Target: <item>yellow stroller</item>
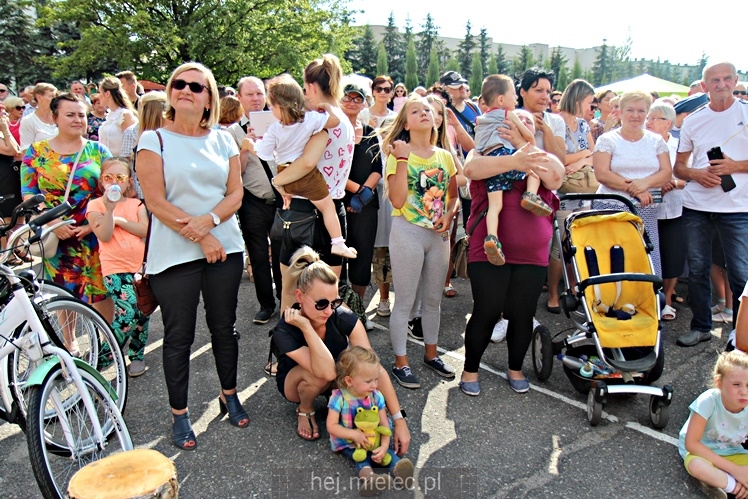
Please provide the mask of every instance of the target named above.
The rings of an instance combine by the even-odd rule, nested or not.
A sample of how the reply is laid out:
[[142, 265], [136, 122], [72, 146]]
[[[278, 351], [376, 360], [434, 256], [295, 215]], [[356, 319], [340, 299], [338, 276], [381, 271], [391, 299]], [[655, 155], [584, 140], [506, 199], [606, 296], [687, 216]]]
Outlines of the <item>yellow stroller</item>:
[[660, 378], [664, 365], [664, 350], [661, 342], [660, 311], [662, 279], [654, 274], [649, 254], [652, 250], [641, 219], [636, 214], [636, 208], [628, 199], [618, 195], [584, 194], [561, 195], [562, 203], [596, 200], [613, 200], [623, 202], [630, 211], [588, 209], [570, 214], [564, 222], [563, 237], [557, 222], [554, 227], [554, 235], [561, 243], [564, 263], [570, 265], [573, 278], [564, 264], [565, 291], [561, 294], [561, 307], [574, 324], [574, 332], [562, 340], [554, 341], [538, 327], [533, 337], [533, 364], [539, 379], [544, 380], [551, 375], [553, 355], [562, 360], [565, 373], [576, 390], [588, 394], [587, 415], [589, 423], [594, 426], [599, 423], [607, 395], [623, 393], [650, 395], [649, 412], [652, 425], [660, 429], [667, 425], [673, 389], [668, 384], [662, 388], [648, 385]]

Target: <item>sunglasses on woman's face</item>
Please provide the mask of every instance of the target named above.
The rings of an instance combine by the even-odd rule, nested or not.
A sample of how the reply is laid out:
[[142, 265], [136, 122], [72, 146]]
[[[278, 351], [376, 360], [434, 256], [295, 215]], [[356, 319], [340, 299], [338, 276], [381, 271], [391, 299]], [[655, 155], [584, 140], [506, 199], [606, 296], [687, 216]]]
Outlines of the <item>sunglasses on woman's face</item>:
[[172, 83], [172, 87], [177, 90], [183, 90], [189, 86], [190, 91], [194, 93], [202, 93], [204, 89], [209, 88], [205, 85], [197, 82], [187, 82], [183, 80], [179, 79], [175, 79]]
[[374, 91], [378, 93], [383, 93], [388, 94], [392, 91], [392, 87], [382, 87], [378, 86], [374, 88]]
[[15, 110], [19, 111], [24, 110], [25, 110], [25, 106], [15, 106]]
[[340, 307], [343, 303], [343, 298], [337, 298], [332, 301], [324, 298], [319, 300], [315, 301], [310, 297], [304, 293], [304, 295], [311, 300], [314, 304], [316, 310], [321, 311], [326, 310], [328, 306], [334, 310]]
[[733, 93], [733, 95], [744, 95], [742, 96], [748, 95], [748, 92], [746, 91], [734, 90]]
[[100, 179], [104, 182], [115, 182], [115, 178], [118, 183], [123, 183], [128, 181], [130, 177], [126, 174], [116, 174], [118, 175], [110, 174], [102, 174]]

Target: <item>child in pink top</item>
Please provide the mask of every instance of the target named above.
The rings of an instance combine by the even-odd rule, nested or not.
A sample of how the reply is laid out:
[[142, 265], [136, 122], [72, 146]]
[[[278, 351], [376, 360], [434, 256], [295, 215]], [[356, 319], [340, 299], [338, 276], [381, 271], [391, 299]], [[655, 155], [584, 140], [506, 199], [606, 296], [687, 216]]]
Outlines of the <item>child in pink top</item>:
[[[147, 234], [148, 218], [145, 206], [136, 198], [130, 197], [134, 192], [133, 182], [128, 165], [121, 160], [112, 158], [105, 161], [101, 166], [100, 188], [104, 195], [89, 202], [86, 216], [99, 242], [99, 252], [107, 293], [114, 301], [115, 309], [112, 327], [121, 348], [129, 338], [130, 342], [128, 355], [131, 362], [128, 372], [131, 377], [139, 376], [145, 373], [144, 352], [148, 336], [149, 318], [143, 315], [138, 308], [132, 275], [139, 270], [144, 256], [144, 238]], [[121, 194], [119, 200], [113, 201], [117, 195], [110, 196], [115, 185], [119, 187]]]

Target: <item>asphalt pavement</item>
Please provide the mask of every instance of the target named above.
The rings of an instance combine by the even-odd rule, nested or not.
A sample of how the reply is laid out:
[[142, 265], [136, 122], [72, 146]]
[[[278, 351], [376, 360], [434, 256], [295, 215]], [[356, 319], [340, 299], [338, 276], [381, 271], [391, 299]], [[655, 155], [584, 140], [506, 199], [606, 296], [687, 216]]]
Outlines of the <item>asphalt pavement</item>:
[[[391, 491], [379, 497], [510, 498], [520, 497], [627, 498], [674, 497], [701, 497], [695, 481], [686, 474], [675, 446], [679, 430], [688, 416], [688, 406], [706, 387], [709, 373], [719, 352], [723, 350], [729, 329], [715, 327], [712, 340], [687, 349], [675, 345], [675, 338], [689, 328], [690, 312], [680, 305], [676, 321], [666, 323], [663, 335], [666, 357], [664, 373], [656, 385], [670, 383], [675, 389], [669, 425], [662, 431], [650, 428], [647, 396], [610, 396], [600, 426], [590, 427], [586, 418], [586, 396], [574, 391], [557, 360], [549, 380], [539, 383], [533, 371], [529, 351], [524, 370], [532, 385], [529, 393], [522, 395], [512, 392], [503, 376], [508, 361], [505, 343], [491, 344], [483, 358], [480, 397], [463, 395], [457, 384], [462, 367], [465, 325], [472, 307], [469, 280], [454, 279], [458, 297], [442, 299], [442, 318], [439, 344], [447, 361], [458, 370], [455, 381], [444, 381], [420, 363], [424, 347], [411, 340], [407, 347], [414, 371], [424, 385], [416, 391], [397, 387], [398, 396], [407, 413], [412, 440], [407, 456], [415, 463], [418, 479], [411, 490]], [[201, 316], [191, 362], [190, 410], [199, 445], [194, 452], [181, 451], [172, 445], [168, 402], [161, 361], [163, 329], [159, 311], [152, 316], [146, 359], [148, 370], [144, 376], [131, 380], [125, 416], [135, 447], [157, 449], [175, 462], [183, 498], [243, 498], [358, 497], [353, 468], [344, 457], [331, 453], [322, 411], [317, 415], [323, 437], [313, 443], [296, 436], [295, 405], [285, 401], [276, 388], [275, 378], [266, 377], [262, 369], [268, 354], [268, 331], [272, 325], [255, 326], [251, 321], [258, 309], [253, 286], [245, 275], [241, 285], [237, 327], [240, 333], [239, 393], [252, 421], [247, 429], [236, 428], [218, 417], [218, 384], [208, 331]], [[0, 496], [10, 498], [38, 497], [39, 493], [31, 471], [25, 439], [18, 426], [0, 424]], [[367, 294], [368, 309], [377, 326], [368, 336], [387, 368], [393, 361], [388, 332], [389, 320], [374, 316], [377, 298], [372, 288]], [[544, 294], [540, 296], [537, 319], [555, 333], [572, 325], [566, 317], [546, 312]], [[316, 409], [324, 409], [324, 399], [319, 398]], [[678, 291], [685, 296], [686, 286], [679, 283]]]

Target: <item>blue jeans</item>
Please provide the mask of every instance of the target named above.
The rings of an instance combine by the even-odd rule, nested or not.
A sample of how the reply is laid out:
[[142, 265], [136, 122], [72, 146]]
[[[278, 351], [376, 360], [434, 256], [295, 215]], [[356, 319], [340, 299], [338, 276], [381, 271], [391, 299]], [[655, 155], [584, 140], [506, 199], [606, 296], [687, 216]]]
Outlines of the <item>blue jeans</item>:
[[365, 460], [361, 462], [357, 462], [353, 460], [353, 452], [357, 449], [353, 448], [346, 448], [339, 451], [345, 456], [349, 458], [354, 463], [357, 474], [365, 467], [368, 467], [392, 470], [396, 464], [400, 459], [393, 451], [392, 449], [388, 449], [388, 453], [392, 459], [388, 466], [384, 466], [371, 460], [371, 452], [367, 452]]
[[710, 277], [710, 269], [712, 261], [712, 239], [715, 233], [719, 236], [723, 246], [729, 283], [733, 294], [733, 315], [737, 317], [741, 295], [748, 278], [748, 213], [713, 213], [683, 208], [683, 221], [687, 244], [687, 253], [689, 272], [689, 302], [692, 312], [691, 330], [709, 332], [712, 326], [711, 313], [711, 301], [712, 293]]

